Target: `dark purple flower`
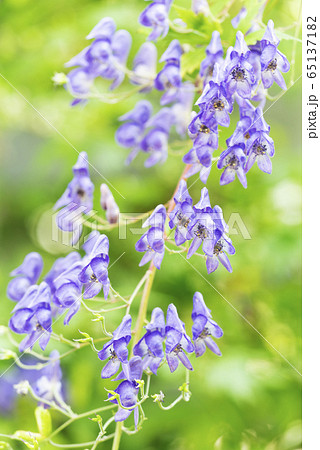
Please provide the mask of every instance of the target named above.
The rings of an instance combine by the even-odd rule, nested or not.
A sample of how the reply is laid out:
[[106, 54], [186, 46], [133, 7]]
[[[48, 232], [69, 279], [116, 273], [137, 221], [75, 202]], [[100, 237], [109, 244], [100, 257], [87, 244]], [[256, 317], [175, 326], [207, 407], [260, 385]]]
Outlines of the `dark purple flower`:
[[164, 228], [166, 217], [166, 208], [162, 205], [158, 205], [154, 211], [148, 219], [144, 222], [143, 227], [152, 226], [136, 243], [135, 248], [138, 252], [145, 252], [138, 266], [141, 266], [152, 260], [154, 266], [158, 269], [160, 269], [162, 260], [165, 252], [163, 233], [164, 235]]
[[174, 196], [174, 200], [176, 205], [174, 209], [169, 213], [169, 226], [172, 230], [176, 226], [175, 235], [175, 241], [178, 246], [182, 245], [187, 239], [188, 230], [190, 222], [194, 218], [195, 214], [192, 205], [193, 202], [187, 188], [187, 184], [185, 180], [181, 180], [177, 191]]
[[191, 317], [193, 321], [192, 330], [195, 351], [196, 357], [202, 356], [206, 350], [206, 346], [213, 352], [219, 356], [221, 356], [221, 353], [217, 345], [214, 341], [211, 336], [216, 338], [220, 338], [223, 334], [222, 330], [215, 321], [212, 320], [211, 311], [207, 307], [200, 292], [195, 292], [193, 299], [193, 309]]
[[50, 304], [51, 300], [51, 294], [50, 289], [47, 283], [43, 282], [39, 286], [35, 285], [29, 287], [21, 300], [17, 304], [13, 310], [13, 315], [9, 322], [9, 326], [15, 333], [28, 335], [20, 342], [19, 350], [22, 352], [29, 348], [32, 349], [35, 343], [39, 340], [40, 349], [44, 350], [50, 340], [52, 319], [51, 316], [51, 308]]
[[42, 258], [40, 254], [36, 252], [30, 252], [25, 258], [22, 264], [11, 272], [10, 275], [16, 277], [9, 282], [7, 289], [7, 295], [11, 300], [16, 301], [21, 300], [28, 288], [37, 282], [42, 271], [43, 266], [43, 262]]
[[[131, 409], [125, 409], [120, 406], [114, 417], [115, 422], [121, 422], [127, 419], [134, 410], [134, 415], [135, 427], [137, 428], [138, 423], [139, 419], [139, 411], [136, 405], [138, 399], [139, 387], [138, 381], [142, 379], [143, 367], [142, 359], [138, 356], [134, 356], [128, 361], [127, 379], [121, 382], [115, 391], [120, 397], [120, 402], [123, 407]], [[109, 396], [110, 402], [117, 404], [117, 400], [113, 398], [113, 396], [110, 392]]]
[[73, 243], [77, 242], [82, 232], [82, 224], [77, 223], [81, 217], [83, 213], [87, 214], [92, 210], [93, 204], [93, 194], [94, 186], [90, 179], [88, 159], [86, 152], [80, 152], [77, 162], [73, 167], [74, 177], [61, 197], [56, 203], [54, 207], [55, 210], [62, 208], [57, 215], [56, 220], [59, 228], [65, 231], [74, 231]]
[[194, 206], [195, 216], [190, 224], [187, 236], [188, 239], [193, 239], [187, 254], [187, 258], [190, 258], [198, 249], [202, 245], [203, 252], [208, 256], [213, 256], [215, 244], [221, 236], [223, 232], [221, 229], [220, 221], [216, 222], [215, 211], [210, 204], [209, 194], [207, 188], [203, 188], [201, 191], [201, 197], [199, 202]]
[[279, 40], [276, 36], [274, 32], [274, 24], [272, 20], [269, 19], [267, 28], [265, 33], [261, 41], [261, 76], [264, 87], [267, 89], [272, 86], [274, 80], [282, 89], [286, 90], [286, 84], [282, 75], [281, 72], [288, 72], [290, 68], [290, 64], [284, 54], [278, 50]]
[[252, 91], [255, 84], [256, 80], [253, 68], [246, 58], [243, 56], [232, 58], [230, 65], [225, 68], [228, 73], [226, 84], [226, 88], [229, 94], [232, 95], [236, 92], [240, 96], [244, 98], [251, 98]]
[[156, 41], [160, 36], [164, 38], [167, 34], [169, 29], [169, 22], [168, 15], [172, 0], [159, 0], [150, 4], [146, 8], [141, 14], [139, 18], [139, 23], [146, 27], [151, 27], [152, 31], [148, 37], [148, 40]]
[[103, 347], [98, 353], [99, 360], [105, 360], [109, 357], [109, 360], [102, 370], [101, 375], [102, 378], [109, 378], [116, 374], [120, 368], [120, 364], [126, 365], [128, 362], [128, 351], [127, 346], [131, 339], [131, 325], [132, 321], [131, 316], [128, 314], [123, 317], [123, 318], [121, 323], [118, 328], [114, 331], [112, 339], [107, 343]]
[[178, 367], [179, 361], [189, 370], [194, 370], [185, 352], [190, 353], [194, 352], [194, 347], [189, 337], [186, 333], [184, 323], [180, 319], [178, 315], [176, 307], [172, 304], [169, 304], [167, 311], [167, 324], [165, 329], [166, 335], [166, 358], [171, 372], [174, 372]]
[[109, 250], [109, 243], [107, 235], [101, 235], [97, 240], [88, 257], [88, 261], [79, 274], [79, 280], [85, 285], [84, 288], [83, 298], [88, 299], [97, 295], [103, 287], [104, 298], [107, 299], [110, 285], [108, 274], [108, 270], [109, 258], [108, 254]]
[[214, 244], [213, 256], [207, 256], [206, 261], [206, 265], [208, 274], [214, 272], [218, 267], [220, 262], [231, 274], [232, 268], [230, 262], [228, 258], [227, 253], [231, 255], [235, 253], [235, 250], [230, 239], [225, 234]]
[[163, 347], [163, 343], [165, 336], [165, 321], [163, 312], [158, 306], [152, 310], [151, 320], [149, 324], [145, 326], [146, 332], [144, 336], [138, 341], [133, 350], [133, 354], [143, 358], [143, 368], [144, 370], [148, 368], [156, 375], [164, 356]]
[[274, 156], [275, 149], [274, 148], [274, 143], [272, 139], [269, 135], [270, 128], [267, 124], [264, 119], [262, 110], [258, 107], [255, 112], [255, 114], [252, 126], [250, 130], [250, 136], [246, 143], [247, 153], [248, 157], [245, 168], [245, 170], [247, 173], [257, 160], [258, 167], [264, 172], [270, 174], [272, 171], [272, 164], [270, 158]]
[[189, 132], [189, 136], [193, 141], [194, 147], [206, 146], [210, 146], [214, 150], [218, 148], [218, 125], [214, 124], [211, 129], [205, 125], [201, 119], [202, 113], [197, 114], [193, 113], [195, 114], [190, 123], [188, 128]]
[[[211, 80], [206, 85], [202, 94], [198, 100], [197, 100], [196, 104], [200, 106], [201, 112], [201, 119], [204, 125], [211, 129], [217, 124], [227, 127], [230, 125], [230, 119], [229, 115], [232, 111], [233, 107], [232, 104], [232, 100], [225, 90], [223, 86]], [[214, 67], [217, 68], [217, 63]]]
[[73, 265], [69, 267], [55, 279], [53, 283], [55, 288], [55, 292], [54, 296], [55, 304], [63, 310], [61, 311], [68, 310], [64, 320], [64, 325], [68, 325], [71, 319], [78, 311], [80, 307], [81, 303], [82, 284], [79, 279], [79, 275], [83, 267], [83, 261], [76, 261]]
[[230, 147], [221, 154], [217, 164], [218, 169], [224, 169], [220, 179], [220, 184], [224, 185], [234, 181], [236, 173], [239, 180], [245, 189], [247, 186], [247, 182], [244, 168], [246, 161], [246, 157], [244, 153], [245, 145], [241, 143]]

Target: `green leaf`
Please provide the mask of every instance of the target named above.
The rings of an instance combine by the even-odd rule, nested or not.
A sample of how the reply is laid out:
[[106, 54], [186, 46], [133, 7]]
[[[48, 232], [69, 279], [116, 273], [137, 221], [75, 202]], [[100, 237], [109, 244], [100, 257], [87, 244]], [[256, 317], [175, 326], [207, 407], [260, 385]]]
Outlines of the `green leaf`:
[[204, 49], [199, 50], [201, 49], [194, 50], [196, 49], [192, 49], [188, 52], [183, 54], [181, 58], [181, 70], [182, 76], [189, 74], [189, 75], [193, 74], [195, 70], [199, 71], [200, 63], [202, 62], [205, 57]]
[[35, 409], [35, 415], [38, 428], [39, 432], [41, 436], [45, 437], [49, 436], [52, 430], [51, 416], [49, 410], [44, 408], [40, 406]]
[[12, 448], [10, 444], [2, 441], [0, 443], [0, 450], [12, 450]]

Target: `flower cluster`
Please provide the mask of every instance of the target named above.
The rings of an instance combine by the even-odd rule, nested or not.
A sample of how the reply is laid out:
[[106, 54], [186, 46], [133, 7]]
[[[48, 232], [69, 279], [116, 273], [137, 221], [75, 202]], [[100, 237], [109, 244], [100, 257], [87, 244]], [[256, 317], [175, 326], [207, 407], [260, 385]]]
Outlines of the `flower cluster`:
[[17, 302], [8, 326], [16, 333], [27, 335], [21, 343], [19, 349], [23, 351], [34, 346], [38, 340], [42, 351], [47, 347], [52, 330], [52, 321], [54, 316], [67, 312], [63, 323], [67, 325], [79, 309], [82, 297], [86, 299], [94, 297], [103, 289], [105, 299], [107, 299], [110, 283], [108, 275], [109, 251], [108, 237], [97, 232], [93, 232], [88, 237], [83, 247], [87, 255], [83, 257], [77, 252], [73, 252], [64, 257], [57, 260], [40, 285], [36, 285], [42, 269], [42, 259], [39, 254], [33, 253], [27, 255], [22, 265], [13, 271], [12, 275], [22, 275], [11, 281], [8, 287], [8, 298], [14, 298]]
[[[217, 168], [224, 169], [220, 180], [221, 186], [234, 181], [236, 174], [243, 187], [247, 187], [246, 175], [256, 160], [260, 169], [266, 173], [271, 173], [272, 167], [270, 157], [274, 156], [274, 144], [269, 135], [270, 128], [264, 120], [262, 108], [265, 101], [265, 92], [263, 88], [270, 88], [274, 80], [283, 89], [287, 89], [281, 72], [287, 72], [290, 67], [288, 60], [278, 49], [279, 42], [274, 33], [274, 26], [273, 21], [269, 20], [266, 31], [262, 39], [253, 46], [248, 47], [241, 32], [237, 32], [235, 46], [228, 49], [224, 60], [220, 36], [217, 30], [213, 32], [212, 39], [206, 50], [206, 57], [200, 68], [200, 75], [203, 79], [205, 87], [196, 104], [201, 110], [193, 115], [189, 128], [189, 134], [193, 142], [193, 148], [184, 156], [183, 161], [190, 166], [187, 173], [188, 177], [199, 172], [200, 179], [206, 184], [213, 162], [213, 153], [218, 147], [218, 126], [229, 127], [231, 115], [235, 100], [239, 107], [240, 119], [233, 134], [227, 141], [228, 148], [218, 158]], [[254, 107], [251, 101], [261, 101], [258, 106]]]
[[[134, 411], [135, 424], [137, 425], [139, 418], [139, 414], [137, 406], [139, 390], [139, 383], [142, 378], [143, 371], [151, 371], [155, 376], [160, 367], [167, 362], [170, 372], [177, 370], [180, 362], [189, 370], [194, 370], [187, 355], [194, 353], [196, 357], [202, 356], [207, 346], [216, 355], [221, 356], [221, 353], [213, 338], [219, 338], [223, 335], [223, 331], [211, 317], [211, 312], [207, 307], [200, 292], [196, 292], [193, 297], [192, 324], [192, 341], [186, 333], [185, 326], [179, 317], [174, 303], [169, 305], [167, 310], [166, 323], [162, 309], [157, 307], [152, 311], [150, 323], [145, 326], [146, 332], [133, 348], [133, 356], [128, 360], [128, 345], [131, 339], [131, 315], [126, 315], [119, 326], [114, 332], [112, 338], [97, 355], [102, 360], [109, 359], [101, 373], [102, 378], [109, 378], [115, 375], [121, 369], [115, 380], [123, 380], [115, 390], [109, 394], [109, 400], [114, 403], [119, 403], [119, 408], [115, 416], [115, 421], [124, 421]], [[119, 401], [115, 398], [114, 394], [119, 395]]]
[[227, 235], [228, 227], [223, 218], [223, 214], [221, 208], [217, 205], [212, 208], [210, 203], [209, 194], [207, 188], [201, 189], [201, 197], [199, 202], [193, 206], [193, 201], [188, 191], [186, 181], [182, 180], [174, 197], [175, 207], [169, 215], [170, 220], [169, 225], [171, 229], [175, 228], [175, 242], [178, 247], [187, 241], [191, 241], [186, 258], [190, 258], [201, 246], [206, 259], [206, 263], [208, 274], [216, 270], [220, 262], [231, 273], [232, 269], [227, 254], [234, 254], [235, 250], [230, 239]]
[[89, 40], [94, 39], [92, 43], [64, 65], [67, 67], [77, 67], [70, 71], [67, 77], [67, 87], [76, 98], [72, 103], [72, 105], [85, 102], [94, 82], [95, 78], [101, 77], [112, 81], [110, 89], [114, 89], [120, 85], [124, 78], [124, 69], [131, 46], [132, 39], [130, 33], [125, 30], [120, 30], [116, 31], [116, 24], [112, 18], [106, 17], [101, 20], [93, 29], [86, 38]]

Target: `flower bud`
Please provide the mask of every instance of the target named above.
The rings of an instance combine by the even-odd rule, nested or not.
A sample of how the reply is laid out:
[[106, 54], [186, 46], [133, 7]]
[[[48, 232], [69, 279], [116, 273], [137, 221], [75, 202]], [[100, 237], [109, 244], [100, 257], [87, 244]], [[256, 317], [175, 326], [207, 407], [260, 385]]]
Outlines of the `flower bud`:
[[106, 212], [106, 218], [108, 222], [112, 224], [117, 223], [118, 223], [119, 219], [119, 208], [115, 201], [113, 196], [110, 190], [107, 185], [103, 183], [100, 187], [101, 195], [100, 200], [101, 206]]

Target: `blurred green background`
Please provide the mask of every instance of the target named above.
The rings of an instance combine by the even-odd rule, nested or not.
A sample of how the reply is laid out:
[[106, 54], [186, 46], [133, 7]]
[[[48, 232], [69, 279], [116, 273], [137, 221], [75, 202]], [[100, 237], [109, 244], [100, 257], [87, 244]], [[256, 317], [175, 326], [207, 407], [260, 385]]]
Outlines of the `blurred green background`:
[[[300, 373], [301, 367], [301, 89], [301, 79], [264, 114], [276, 146], [272, 175], [268, 176], [254, 167], [248, 175], [248, 189], [244, 190], [238, 181], [224, 187], [219, 186], [219, 172], [213, 167], [207, 186], [213, 203], [222, 206], [227, 222], [232, 213], [239, 213], [251, 237], [244, 240], [236, 225], [231, 235], [237, 252], [231, 259], [234, 272], [230, 274], [221, 267], [213, 274], [207, 275], [203, 259], [192, 258], [191, 262], [203, 276], [199, 275], [180, 255], [165, 255], [161, 270], [156, 276], [149, 304], [149, 312], [157, 305], [164, 309], [173, 301], [189, 330], [191, 325], [192, 295], [197, 290], [201, 291], [216, 320], [224, 330], [224, 337], [218, 342], [224, 357], [218, 358], [208, 352], [200, 359], [192, 360], [195, 369], [190, 378], [191, 400], [165, 412], [149, 400], [145, 409], [148, 418], [139, 434], [122, 437], [121, 449], [176, 449], [183, 450], [216, 449], [292, 450], [301, 448], [301, 377], [280, 355], [279, 351]], [[9, 82], [0, 77], [0, 93], [1, 223], [2, 255], [0, 259], [1, 324], [6, 325], [14, 304], [5, 297], [9, 272], [19, 265], [28, 252], [39, 251], [44, 259], [46, 273], [58, 255], [66, 254], [70, 249], [51, 240], [51, 207], [60, 196], [71, 178], [71, 168], [78, 156], [62, 135], [79, 151], [86, 151], [92, 165], [122, 193], [125, 199], [113, 192], [122, 212], [144, 212], [170, 199], [183, 167], [181, 156], [170, 155], [165, 165], [145, 169], [140, 158], [128, 167], [123, 165], [128, 151], [117, 146], [113, 138], [120, 115], [131, 109], [140, 97], [135, 95], [113, 106], [92, 100], [83, 108], [70, 108], [70, 95], [62, 88], [54, 88], [51, 79], [54, 73], [63, 71], [63, 64], [86, 45], [85, 36], [103, 16], [113, 16], [119, 28], [127, 28], [135, 37], [129, 61], [146, 36], [137, 29], [137, 17], [146, 4], [139, 0], [119, 1], [58, 0], [52, 2], [21, 0], [8, 0], [0, 3], [1, 17], [0, 45], [1, 51], [1, 73]], [[61, 361], [69, 400], [76, 413], [105, 405], [106, 393], [104, 387], [115, 388], [115, 383], [100, 380], [101, 363], [90, 349], [86, 348]], [[129, 234], [127, 240], [119, 240], [117, 230], [109, 233], [111, 262], [126, 252], [109, 272], [113, 286], [124, 295], [130, 294], [146, 269], [137, 267], [141, 256], [133, 249], [137, 236]], [[17, 429], [37, 430], [33, 414], [35, 402], [21, 397], [11, 413], [0, 414], [0, 432], [11, 434]], [[272, 16], [276, 26], [285, 28], [298, 19], [298, 1], [269, 1], [264, 21]], [[184, 370], [179, 370], [172, 376], [164, 366], [151, 384], [151, 393], [164, 392], [168, 403], [177, 396], [177, 389], [184, 380]], [[56, 440], [63, 445], [95, 439], [99, 429], [95, 423], [85, 419], [66, 429]], [[72, 339], [79, 337], [78, 329], [99, 337], [99, 332], [92, 322], [89, 313], [80, 312], [67, 328], [58, 320], [56, 331]], [[91, 174], [96, 186], [95, 207], [99, 212], [99, 185], [104, 180], [92, 169]], [[106, 317], [107, 326], [114, 329], [122, 318], [115, 312]], [[301, 46], [298, 42], [295, 72], [295, 80], [301, 75]], [[286, 40], [280, 43], [280, 49], [291, 59], [292, 41]], [[202, 184], [199, 180], [191, 187], [191, 194], [197, 202]], [[69, 346], [51, 341], [46, 353], [55, 347], [64, 353]], [[52, 412], [55, 426], [62, 423], [61, 415]], [[59, 132], [45, 122], [28, 102], [32, 104]], [[230, 135], [236, 121], [221, 137], [221, 142]], [[1, 363], [1, 373], [10, 366], [9, 360]], [[111, 449], [111, 443], [105, 442], [100, 448]], [[25, 448], [15, 440], [13, 449]], [[240, 1], [233, 9], [236, 14], [241, 6]], [[137, 300], [131, 312], [137, 314]], [[280, 91], [277, 87], [271, 90], [274, 95]], [[8, 345], [3, 338], [0, 346]], [[131, 89], [126, 84], [121, 90]], [[160, 96], [154, 96], [155, 105]], [[295, 33], [292, 27], [287, 33]], [[249, 325], [241, 314], [254, 326]]]

